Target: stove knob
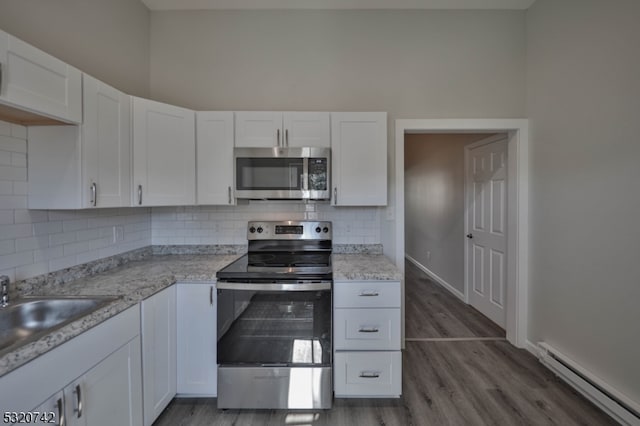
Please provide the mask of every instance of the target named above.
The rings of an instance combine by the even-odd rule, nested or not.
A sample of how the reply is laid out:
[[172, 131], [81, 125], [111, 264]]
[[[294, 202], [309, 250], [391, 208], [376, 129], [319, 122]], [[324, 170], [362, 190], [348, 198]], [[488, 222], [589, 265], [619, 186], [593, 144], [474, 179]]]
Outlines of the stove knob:
[[320, 233], [321, 232], [321, 228], [320, 227], [316, 227], [315, 229], [316, 233]]
[[324, 233], [328, 233], [329, 232], [329, 228], [328, 227], [324, 227], [323, 230]]
[[262, 227], [258, 227], [257, 230], [258, 233], [262, 233], [263, 232], [263, 228]]
[[252, 226], [252, 227], [249, 228], [249, 232], [251, 233], [255, 233], [256, 229], [256, 228]]

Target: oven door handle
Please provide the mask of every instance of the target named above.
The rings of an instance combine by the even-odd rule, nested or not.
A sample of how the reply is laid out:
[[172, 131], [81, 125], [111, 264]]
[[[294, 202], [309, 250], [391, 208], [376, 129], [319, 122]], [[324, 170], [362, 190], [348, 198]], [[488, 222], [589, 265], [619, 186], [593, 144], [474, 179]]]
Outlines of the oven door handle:
[[216, 285], [217, 289], [226, 290], [239, 290], [262, 291], [308, 291], [331, 290], [332, 286], [332, 281], [324, 281], [308, 283], [259, 283], [237, 282], [224, 282], [218, 281]]

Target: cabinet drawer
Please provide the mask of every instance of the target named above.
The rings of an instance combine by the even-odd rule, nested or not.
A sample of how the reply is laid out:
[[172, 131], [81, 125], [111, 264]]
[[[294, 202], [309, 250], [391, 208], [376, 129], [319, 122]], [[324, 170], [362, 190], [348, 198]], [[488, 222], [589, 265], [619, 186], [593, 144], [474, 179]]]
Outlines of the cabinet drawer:
[[401, 351], [389, 351], [387, 352], [336, 352], [334, 360], [334, 389], [336, 397], [398, 397], [402, 394], [401, 386]]
[[340, 350], [400, 350], [401, 318], [400, 309], [334, 309], [334, 331], [335, 349]]
[[394, 281], [368, 281], [360, 282], [357, 281], [353, 282], [338, 282], [334, 284], [334, 306], [337, 308], [399, 308], [401, 305], [401, 297], [400, 282]]

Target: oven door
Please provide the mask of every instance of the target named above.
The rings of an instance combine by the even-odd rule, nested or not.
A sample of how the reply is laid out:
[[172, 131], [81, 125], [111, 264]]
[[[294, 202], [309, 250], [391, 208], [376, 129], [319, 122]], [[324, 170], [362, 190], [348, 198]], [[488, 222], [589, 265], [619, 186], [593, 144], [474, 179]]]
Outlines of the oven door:
[[303, 284], [278, 284], [230, 283], [218, 282], [218, 312], [219, 336], [217, 345], [218, 373], [218, 408], [330, 408], [332, 396], [332, 305], [331, 282]]

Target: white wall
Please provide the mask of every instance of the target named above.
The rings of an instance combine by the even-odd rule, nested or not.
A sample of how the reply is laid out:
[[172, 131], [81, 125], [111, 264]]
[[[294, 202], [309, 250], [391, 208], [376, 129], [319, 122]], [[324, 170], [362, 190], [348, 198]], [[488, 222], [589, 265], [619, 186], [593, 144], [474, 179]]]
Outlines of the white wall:
[[[66, 211], [27, 210], [27, 128], [0, 121], [0, 275], [8, 275], [12, 281], [31, 277], [146, 246], [151, 243], [151, 219], [149, 209], [105, 209]], [[114, 227], [117, 233], [114, 239]]]
[[[308, 205], [285, 202], [260, 202], [255, 204], [232, 206], [165, 207], [152, 208], [152, 237], [154, 245], [177, 244], [247, 244], [247, 222], [251, 220], [327, 220], [333, 222], [333, 243], [338, 244], [380, 244], [380, 216], [378, 208], [359, 208], [345, 207], [337, 208], [324, 204]], [[307, 212], [307, 208], [316, 210]]]
[[464, 146], [489, 136], [485, 134], [411, 134], [405, 136], [405, 253], [462, 293], [464, 293], [464, 279], [465, 179]]
[[[290, 11], [203, 11], [151, 13], [151, 95], [156, 99], [202, 110], [280, 110], [389, 111], [389, 202], [393, 210], [395, 169], [394, 160], [393, 123], [396, 118], [511, 118], [524, 116], [525, 94], [525, 46], [524, 11]], [[395, 217], [383, 211], [380, 237], [388, 256], [395, 257]]]
[[0, 5], [0, 29], [26, 41], [89, 74], [127, 93], [142, 96], [148, 96], [149, 58], [149, 10], [138, 0], [1, 0]]
[[640, 2], [633, 0], [537, 0], [527, 14], [527, 114], [531, 120], [531, 186], [530, 217], [531, 259], [529, 340], [546, 341], [565, 353], [634, 400], [640, 402], [640, 307], [640, 233], [637, 226], [640, 213], [640, 122], [638, 115], [640, 108], [640, 51], [637, 44], [640, 39]]

